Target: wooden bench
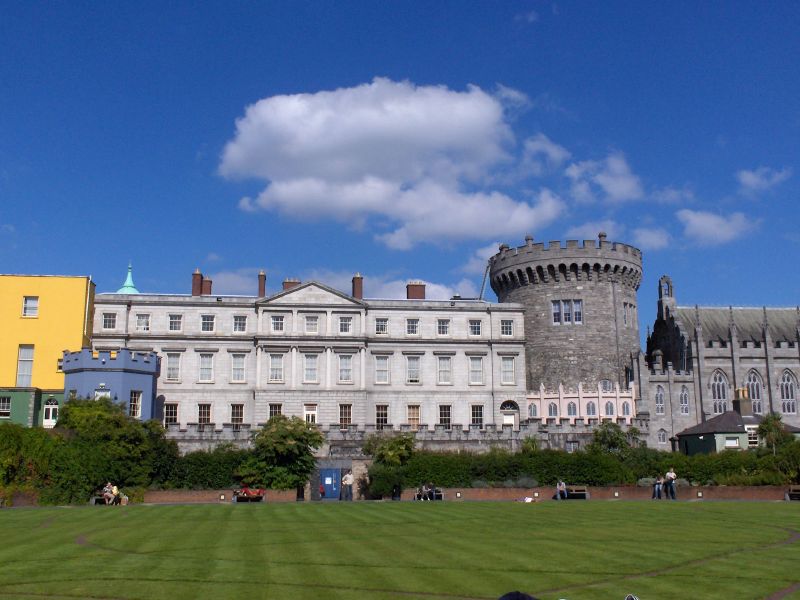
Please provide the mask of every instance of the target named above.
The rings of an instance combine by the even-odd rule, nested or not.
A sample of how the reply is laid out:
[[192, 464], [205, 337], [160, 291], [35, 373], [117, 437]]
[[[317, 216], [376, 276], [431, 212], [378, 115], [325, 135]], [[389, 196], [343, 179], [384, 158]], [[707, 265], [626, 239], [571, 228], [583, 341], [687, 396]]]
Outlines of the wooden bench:
[[586, 486], [567, 486], [567, 499], [581, 499], [588, 500], [590, 497], [590, 492]]
[[800, 501], [800, 485], [790, 485], [785, 495], [785, 500], [790, 501]]

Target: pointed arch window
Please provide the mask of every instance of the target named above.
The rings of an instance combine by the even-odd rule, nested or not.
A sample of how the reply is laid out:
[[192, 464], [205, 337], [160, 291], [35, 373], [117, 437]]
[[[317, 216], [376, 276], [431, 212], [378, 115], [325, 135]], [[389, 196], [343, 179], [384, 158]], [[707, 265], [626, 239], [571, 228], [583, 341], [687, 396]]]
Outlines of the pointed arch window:
[[575, 402], [569, 402], [567, 408], [568, 416], [573, 417], [577, 416], [577, 406]]
[[660, 429], [658, 432], [658, 443], [661, 444], [666, 444], [667, 442], [667, 433], [664, 429]]
[[687, 386], [682, 386], [680, 394], [680, 415], [689, 415], [689, 392]]
[[610, 401], [609, 401], [605, 403], [605, 415], [608, 416], [614, 416], [614, 404]]
[[625, 401], [622, 405], [622, 414], [625, 418], [626, 417], [630, 416], [631, 412], [630, 402]]
[[548, 407], [548, 416], [551, 417], [557, 417], [558, 415], [558, 407], [555, 402], [551, 402]]
[[751, 370], [748, 374], [746, 384], [747, 392], [752, 404], [752, 410], [754, 414], [760, 414], [763, 412], [762, 395], [763, 384], [760, 375], [755, 370]]
[[655, 410], [657, 415], [661, 415], [665, 414], [665, 407], [664, 388], [660, 385], [656, 388], [655, 401]]
[[711, 384], [713, 414], [722, 414], [727, 411], [727, 396], [728, 382], [726, 376], [721, 371], [717, 371], [713, 374]]
[[784, 372], [780, 383], [781, 397], [781, 411], [785, 414], [796, 414], [797, 410], [796, 405], [796, 399], [797, 381], [795, 377], [789, 370]]
[[537, 408], [536, 404], [531, 403], [529, 407], [529, 416], [532, 418], [537, 418], [538, 414]]
[[596, 416], [596, 406], [594, 402], [590, 401], [589, 403], [588, 401], [586, 408], [586, 412], [587, 416]]

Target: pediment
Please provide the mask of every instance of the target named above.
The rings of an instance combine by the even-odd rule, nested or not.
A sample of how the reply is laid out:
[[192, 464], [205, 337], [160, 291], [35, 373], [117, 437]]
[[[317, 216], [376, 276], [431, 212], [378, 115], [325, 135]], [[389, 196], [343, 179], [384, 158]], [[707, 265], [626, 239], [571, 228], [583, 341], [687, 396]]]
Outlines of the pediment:
[[344, 306], [361, 307], [363, 303], [326, 285], [312, 281], [300, 285], [292, 289], [281, 292], [265, 300], [261, 301], [259, 305], [303, 305]]

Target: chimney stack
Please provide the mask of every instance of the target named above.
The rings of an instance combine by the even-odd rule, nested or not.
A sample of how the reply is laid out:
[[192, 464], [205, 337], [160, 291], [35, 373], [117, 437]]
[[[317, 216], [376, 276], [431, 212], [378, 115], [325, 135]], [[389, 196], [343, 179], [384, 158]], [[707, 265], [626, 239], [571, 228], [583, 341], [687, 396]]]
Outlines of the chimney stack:
[[192, 296], [198, 296], [202, 295], [203, 277], [198, 267], [192, 275], [192, 285], [191, 292]]
[[204, 277], [202, 280], [202, 295], [211, 295], [212, 293], [212, 280]]
[[412, 300], [425, 300], [425, 292], [426, 286], [424, 282], [420, 281], [411, 281], [406, 285], [407, 291], [407, 299]]
[[363, 276], [357, 272], [352, 279], [352, 297], [360, 300], [363, 299]]
[[752, 405], [752, 401], [749, 397], [748, 389], [745, 387], [735, 389], [735, 398], [733, 402], [733, 410], [743, 416], [753, 416]]
[[300, 285], [300, 280], [293, 278], [288, 278], [283, 281], [283, 291], [289, 290], [296, 287]]
[[258, 297], [266, 297], [266, 274], [264, 270], [261, 270], [258, 275]]

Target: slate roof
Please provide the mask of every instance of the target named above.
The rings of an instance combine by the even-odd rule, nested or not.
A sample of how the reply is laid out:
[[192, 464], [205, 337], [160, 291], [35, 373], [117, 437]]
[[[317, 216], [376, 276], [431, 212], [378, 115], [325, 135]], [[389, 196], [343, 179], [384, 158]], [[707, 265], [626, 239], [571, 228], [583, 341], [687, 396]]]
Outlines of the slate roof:
[[731, 318], [736, 325], [739, 341], [763, 341], [762, 328], [766, 316], [771, 336], [773, 341], [797, 341], [797, 328], [800, 321], [800, 311], [797, 307], [785, 308], [737, 307], [696, 307], [678, 306], [675, 317], [683, 324], [684, 329], [691, 339], [695, 340], [695, 328], [699, 321], [702, 327], [702, 334], [705, 341], [716, 340], [727, 340]]
[[[746, 432], [745, 425], [759, 425], [762, 419], [759, 415], [747, 416], [743, 416], [735, 411], [728, 411], [724, 413], [692, 427], [686, 429], [676, 434], [677, 437], [693, 435], [713, 434], [722, 433], [742, 433]], [[783, 426], [785, 431], [793, 434], [800, 433], [800, 428], [784, 423]]]

